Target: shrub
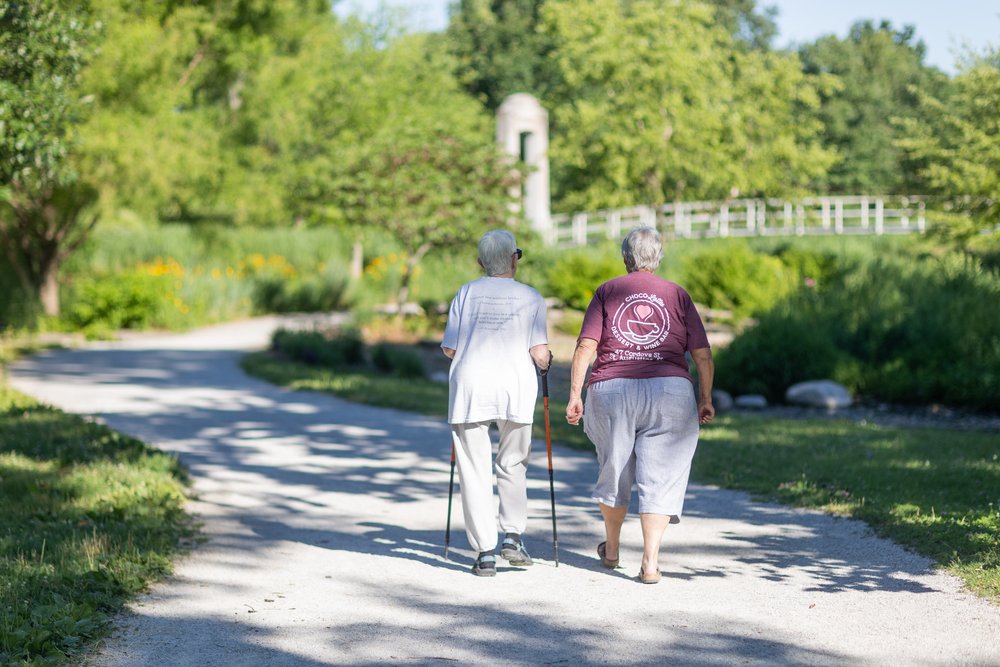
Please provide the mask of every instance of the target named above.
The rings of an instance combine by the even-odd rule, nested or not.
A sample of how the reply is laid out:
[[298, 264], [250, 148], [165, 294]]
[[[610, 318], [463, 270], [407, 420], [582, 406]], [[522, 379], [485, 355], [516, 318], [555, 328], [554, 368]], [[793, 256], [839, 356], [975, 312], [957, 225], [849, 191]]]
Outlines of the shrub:
[[371, 355], [373, 364], [377, 370], [406, 378], [421, 378], [426, 376], [424, 364], [419, 355], [414, 351], [400, 348], [386, 343], [379, 343], [372, 348]]
[[335, 268], [328, 268], [320, 273], [303, 277], [288, 277], [271, 273], [265, 273], [254, 278], [253, 299], [255, 311], [265, 313], [317, 312], [324, 312], [346, 309], [350, 304], [349, 290], [350, 279], [339, 265]]
[[584, 312], [566, 309], [562, 311], [560, 316], [555, 320], [554, 328], [561, 333], [574, 337], [579, 336], [582, 327], [584, 316]]
[[805, 315], [803, 311], [788, 307], [778, 309], [762, 316], [757, 325], [750, 328], [717, 354], [716, 383], [719, 387], [739, 393], [757, 393], [765, 395], [771, 403], [783, 401], [785, 389], [796, 382], [825, 378], [833, 379], [853, 390], [857, 389], [858, 373], [854, 359], [836, 345], [830, 328]]
[[625, 269], [619, 254], [610, 253], [605, 249], [575, 249], [566, 251], [555, 258], [546, 272], [546, 280], [548, 291], [570, 308], [578, 310], [585, 310], [589, 304], [595, 290], [600, 284], [625, 273]]
[[364, 364], [364, 345], [359, 335], [353, 331], [346, 331], [331, 339], [319, 331], [292, 331], [281, 328], [272, 335], [272, 348], [297, 361], [309, 364], [335, 368], [349, 366], [358, 366]]
[[773, 253], [790, 272], [796, 286], [814, 288], [823, 288], [846, 269], [837, 255], [832, 252], [817, 250], [790, 243], [784, 243], [776, 248]]
[[150, 326], [155, 323], [168, 293], [166, 284], [160, 277], [137, 271], [116, 275], [109, 275], [82, 280], [74, 287], [66, 317], [71, 325], [83, 329], [136, 329]]
[[967, 256], [954, 254], [943, 257], [889, 256], [861, 264], [852, 272], [839, 275], [823, 290], [802, 289], [769, 314], [762, 315], [757, 326], [744, 332], [719, 354], [718, 385], [734, 391], [759, 391], [776, 400], [792, 381], [830, 377], [871, 398], [902, 403], [938, 402], [982, 409], [1000, 409], [1000, 327], [995, 305], [1000, 302], [1000, 278]]
[[682, 262], [682, 284], [696, 302], [704, 304], [712, 308], [730, 310], [737, 322], [749, 316], [766, 312], [792, 291], [794, 276], [777, 257], [753, 252], [744, 242], [734, 242], [719, 245], [686, 257]]

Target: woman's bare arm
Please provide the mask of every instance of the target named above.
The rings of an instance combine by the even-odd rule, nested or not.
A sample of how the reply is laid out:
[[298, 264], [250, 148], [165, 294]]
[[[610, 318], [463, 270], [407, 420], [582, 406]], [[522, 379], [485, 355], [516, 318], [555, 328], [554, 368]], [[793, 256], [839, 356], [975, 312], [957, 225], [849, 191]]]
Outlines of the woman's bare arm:
[[597, 341], [590, 338], [580, 338], [575, 349], [571, 367], [570, 393], [566, 411], [567, 422], [573, 425], [577, 425], [583, 415], [582, 390], [585, 376], [597, 347]]
[[698, 372], [698, 414], [700, 424], [711, 422], [715, 415], [715, 411], [712, 401], [712, 393], [714, 378], [714, 362], [710, 347], [691, 350], [691, 354]]

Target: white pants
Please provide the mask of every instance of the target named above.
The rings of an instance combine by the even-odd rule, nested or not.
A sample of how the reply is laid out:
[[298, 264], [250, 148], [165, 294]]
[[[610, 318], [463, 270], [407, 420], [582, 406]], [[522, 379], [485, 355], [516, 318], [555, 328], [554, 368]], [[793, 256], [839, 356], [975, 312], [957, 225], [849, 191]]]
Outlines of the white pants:
[[[497, 547], [497, 524], [493, 492], [492, 445], [488, 431], [491, 421], [451, 425], [455, 447], [466, 531], [472, 549], [478, 552], [491, 551]], [[500, 435], [495, 467], [499, 500], [499, 525], [502, 532], [524, 533], [527, 521], [526, 469], [531, 445], [531, 425], [504, 420], [496, 420]]]

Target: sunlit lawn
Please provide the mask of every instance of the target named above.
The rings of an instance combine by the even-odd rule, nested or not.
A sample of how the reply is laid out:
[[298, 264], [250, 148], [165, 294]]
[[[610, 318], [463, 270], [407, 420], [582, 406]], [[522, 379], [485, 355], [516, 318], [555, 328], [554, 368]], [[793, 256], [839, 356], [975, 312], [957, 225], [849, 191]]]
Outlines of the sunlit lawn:
[[[817, 508], [864, 520], [881, 534], [930, 557], [960, 577], [977, 594], [1000, 601], [1000, 438], [994, 433], [928, 429], [889, 428], [840, 420], [789, 420], [750, 415], [728, 415], [704, 429], [692, 474], [697, 481], [750, 492], [756, 496], [798, 506]], [[287, 387], [331, 392], [348, 400], [441, 416], [446, 413], [448, 386], [425, 380], [405, 380], [363, 372], [342, 372], [308, 366], [261, 353], [245, 357], [244, 368], [251, 373]], [[581, 428], [570, 427], [562, 418], [566, 405], [554, 391], [550, 407], [553, 440], [577, 449], [592, 450]]]
[[0, 664], [63, 664], [74, 661], [87, 642], [106, 633], [108, 615], [120, 609], [127, 597], [143, 589], [150, 580], [169, 571], [171, 559], [181, 540], [192, 532], [182, 508], [185, 500], [185, 475], [174, 458], [106, 428], [44, 406], [11, 390], [0, 387], [0, 620]]

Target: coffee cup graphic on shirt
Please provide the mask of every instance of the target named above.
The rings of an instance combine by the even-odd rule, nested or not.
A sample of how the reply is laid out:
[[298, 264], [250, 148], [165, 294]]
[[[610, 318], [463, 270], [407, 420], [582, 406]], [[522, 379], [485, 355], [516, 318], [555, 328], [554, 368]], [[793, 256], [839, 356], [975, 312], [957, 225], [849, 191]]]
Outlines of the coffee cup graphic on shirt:
[[669, 316], [660, 299], [650, 298], [646, 295], [631, 295], [618, 309], [614, 317], [612, 332], [621, 343], [629, 348], [633, 346], [650, 349], [661, 344], [668, 334], [670, 323]]

